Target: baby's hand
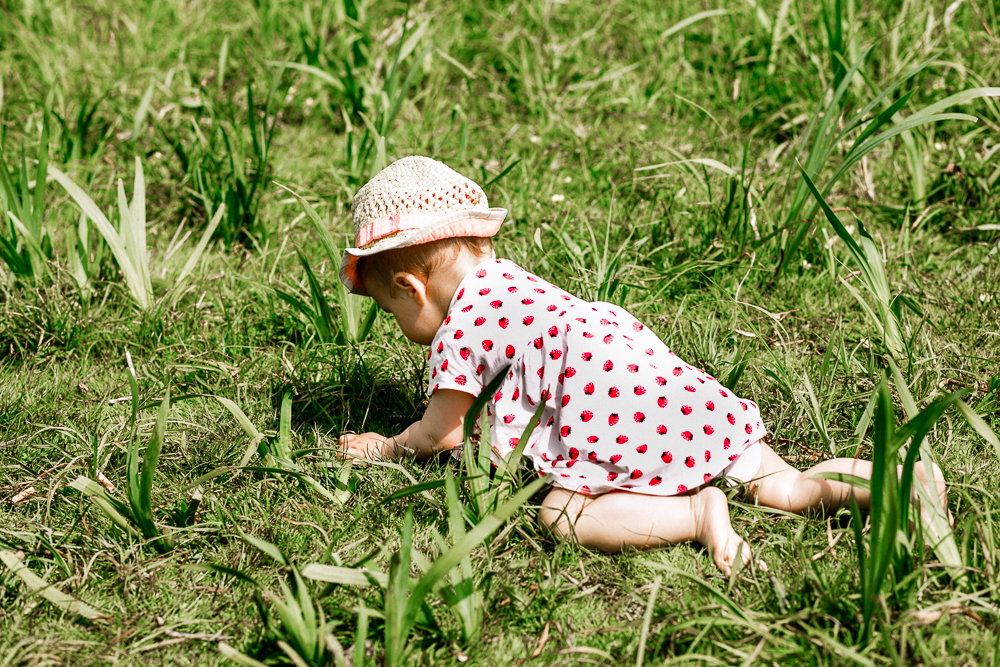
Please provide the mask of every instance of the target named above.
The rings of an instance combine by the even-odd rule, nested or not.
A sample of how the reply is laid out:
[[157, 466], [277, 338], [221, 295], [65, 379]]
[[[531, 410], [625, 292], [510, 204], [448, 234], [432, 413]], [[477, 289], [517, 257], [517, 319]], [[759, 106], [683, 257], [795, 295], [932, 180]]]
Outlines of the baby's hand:
[[397, 458], [395, 440], [373, 432], [359, 434], [346, 434], [341, 436], [339, 440], [339, 446], [342, 457], [355, 460], [362, 459], [376, 460]]

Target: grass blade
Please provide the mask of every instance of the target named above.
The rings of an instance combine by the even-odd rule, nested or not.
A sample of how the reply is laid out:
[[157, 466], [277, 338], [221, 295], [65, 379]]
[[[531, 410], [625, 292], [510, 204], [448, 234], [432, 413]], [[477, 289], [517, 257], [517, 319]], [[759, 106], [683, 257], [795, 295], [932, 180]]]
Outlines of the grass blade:
[[7, 550], [0, 550], [0, 560], [10, 571], [24, 582], [33, 593], [41, 594], [45, 598], [57, 606], [64, 610], [84, 617], [90, 620], [112, 620], [112, 617], [97, 610], [76, 598], [51, 585], [46, 581], [29, 570], [17, 553]]

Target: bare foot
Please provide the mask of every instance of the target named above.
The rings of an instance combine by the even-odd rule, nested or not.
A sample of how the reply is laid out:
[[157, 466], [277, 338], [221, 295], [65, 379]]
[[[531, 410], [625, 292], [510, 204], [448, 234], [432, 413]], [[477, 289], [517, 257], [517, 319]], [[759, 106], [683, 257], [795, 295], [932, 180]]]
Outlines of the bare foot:
[[742, 561], [741, 566], [749, 563], [751, 555], [750, 549], [746, 542], [735, 533], [731, 523], [727, 498], [720, 489], [713, 487], [706, 487], [695, 494], [692, 498], [696, 513], [698, 529], [696, 539], [708, 549], [717, 567], [728, 576], [738, 559]]

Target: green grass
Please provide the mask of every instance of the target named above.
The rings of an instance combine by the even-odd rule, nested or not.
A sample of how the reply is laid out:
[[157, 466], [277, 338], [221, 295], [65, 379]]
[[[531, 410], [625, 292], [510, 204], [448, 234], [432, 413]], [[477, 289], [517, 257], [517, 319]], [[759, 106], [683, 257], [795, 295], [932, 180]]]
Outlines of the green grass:
[[[993, 3], [713, 0], [709, 3], [457, 2], [442, 5], [362, 2], [113, 3], [15, 2], [0, 6], [0, 551], [0, 666], [44, 664], [384, 664], [565, 664], [999, 665], [1000, 455], [990, 430], [1000, 430], [1000, 90], [1000, 21]], [[423, 413], [425, 352], [337, 285], [337, 249], [350, 241], [350, 197], [386, 160], [430, 154], [486, 186], [491, 204], [510, 209], [497, 252], [582, 296], [616, 301], [654, 328], [670, 347], [761, 405], [774, 449], [802, 468], [834, 454], [875, 458], [889, 471], [909, 421], [952, 401], [922, 443], [945, 468], [955, 525], [953, 553], [908, 542], [906, 504], [887, 476], [884, 514], [819, 520], [785, 516], [732, 501], [733, 524], [755, 550], [755, 564], [731, 582], [694, 546], [608, 556], [554, 541], [533, 522], [533, 498], [507, 521], [487, 513], [516, 493], [514, 470], [486, 485], [477, 459], [349, 468], [332, 451], [344, 430], [398, 432]], [[110, 505], [96, 485], [100, 472], [116, 486]], [[965, 410], [946, 396], [964, 389]], [[80, 216], [88, 197], [101, 212]]]

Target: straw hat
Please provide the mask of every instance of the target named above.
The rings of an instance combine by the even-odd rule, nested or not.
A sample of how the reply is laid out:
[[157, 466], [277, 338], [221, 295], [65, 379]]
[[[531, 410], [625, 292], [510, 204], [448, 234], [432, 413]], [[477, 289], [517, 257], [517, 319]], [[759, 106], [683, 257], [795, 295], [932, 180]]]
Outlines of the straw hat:
[[506, 209], [489, 207], [485, 193], [478, 185], [439, 161], [419, 155], [398, 160], [382, 170], [359, 190], [352, 203], [356, 247], [346, 249], [343, 255], [339, 275], [348, 290], [358, 295], [368, 295], [357, 272], [359, 258], [394, 248], [401, 248], [446, 238], [467, 237], [490, 237], [496, 234], [507, 213]]

